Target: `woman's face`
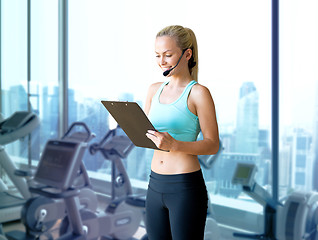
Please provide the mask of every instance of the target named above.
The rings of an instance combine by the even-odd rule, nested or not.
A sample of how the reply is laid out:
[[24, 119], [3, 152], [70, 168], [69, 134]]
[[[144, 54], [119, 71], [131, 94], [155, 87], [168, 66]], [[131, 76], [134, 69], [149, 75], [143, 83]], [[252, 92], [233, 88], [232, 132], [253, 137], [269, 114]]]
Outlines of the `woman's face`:
[[[182, 53], [182, 51], [177, 45], [176, 41], [172, 38], [168, 36], [160, 36], [162, 37], [157, 37], [155, 43], [155, 49], [156, 59], [157, 63], [162, 70], [165, 71], [169, 69], [170, 69], [176, 65]], [[177, 66], [182, 65], [181, 60], [180, 62]], [[174, 69], [173, 72], [174, 72], [178, 69]], [[172, 74], [172, 72], [168, 75], [168, 76]]]

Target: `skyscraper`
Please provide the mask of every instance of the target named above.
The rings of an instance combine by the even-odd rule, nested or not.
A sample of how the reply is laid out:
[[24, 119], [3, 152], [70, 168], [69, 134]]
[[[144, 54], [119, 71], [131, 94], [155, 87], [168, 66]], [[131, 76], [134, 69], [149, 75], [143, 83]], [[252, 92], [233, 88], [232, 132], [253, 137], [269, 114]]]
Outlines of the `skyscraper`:
[[238, 103], [237, 114], [236, 127], [235, 148], [235, 152], [240, 153], [258, 153], [259, 127], [259, 112], [258, 114], [259, 106], [259, 96], [255, 86], [253, 82], [244, 82], [240, 89], [240, 94]]
[[292, 171], [291, 178], [291, 187], [295, 189], [310, 191], [312, 188], [312, 175], [316, 175], [311, 172], [312, 166], [312, 157], [311, 150], [312, 138], [311, 134], [302, 129], [295, 129], [292, 138], [292, 162], [291, 169], [292, 167], [291, 173]]

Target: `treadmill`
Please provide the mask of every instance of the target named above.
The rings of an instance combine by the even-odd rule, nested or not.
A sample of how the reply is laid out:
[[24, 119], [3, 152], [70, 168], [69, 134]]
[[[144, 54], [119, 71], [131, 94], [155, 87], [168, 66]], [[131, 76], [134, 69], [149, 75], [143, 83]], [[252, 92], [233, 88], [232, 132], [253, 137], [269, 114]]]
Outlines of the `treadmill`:
[[17, 196], [11, 193], [6, 186], [4, 182], [0, 178], [0, 224], [6, 222], [12, 221], [20, 219], [21, 211], [23, 205], [27, 199], [31, 197], [26, 180], [27, 179], [15, 175], [16, 170], [18, 170], [14, 162], [10, 158], [6, 152], [4, 146], [26, 136], [32, 132], [39, 124], [39, 120], [37, 116], [33, 113], [25, 111], [18, 111], [13, 114], [8, 118], [0, 122], [0, 168], [4, 169], [5, 172], [13, 183], [18, 191], [22, 197]]

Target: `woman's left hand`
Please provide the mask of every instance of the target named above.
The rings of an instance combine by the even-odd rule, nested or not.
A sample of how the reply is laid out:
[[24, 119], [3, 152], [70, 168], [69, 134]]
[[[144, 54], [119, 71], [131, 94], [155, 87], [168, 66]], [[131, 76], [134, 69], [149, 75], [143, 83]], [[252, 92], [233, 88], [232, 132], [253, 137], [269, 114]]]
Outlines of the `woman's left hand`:
[[167, 132], [160, 132], [152, 130], [148, 130], [146, 134], [147, 137], [153, 141], [158, 148], [162, 150], [171, 151], [176, 140]]

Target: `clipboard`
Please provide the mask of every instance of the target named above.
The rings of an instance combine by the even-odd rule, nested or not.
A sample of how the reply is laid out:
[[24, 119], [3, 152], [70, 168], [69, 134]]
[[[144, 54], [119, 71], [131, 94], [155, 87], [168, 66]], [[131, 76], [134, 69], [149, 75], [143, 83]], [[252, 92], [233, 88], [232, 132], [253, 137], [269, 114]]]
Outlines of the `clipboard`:
[[157, 147], [146, 135], [148, 130], [152, 130], [156, 131], [154, 127], [144, 112], [139, 105], [135, 102], [111, 101], [101, 101], [101, 102], [123, 130], [129, 138], [134, 144], [135, 146], [154, 149], [157, 150], [162, 150]]

